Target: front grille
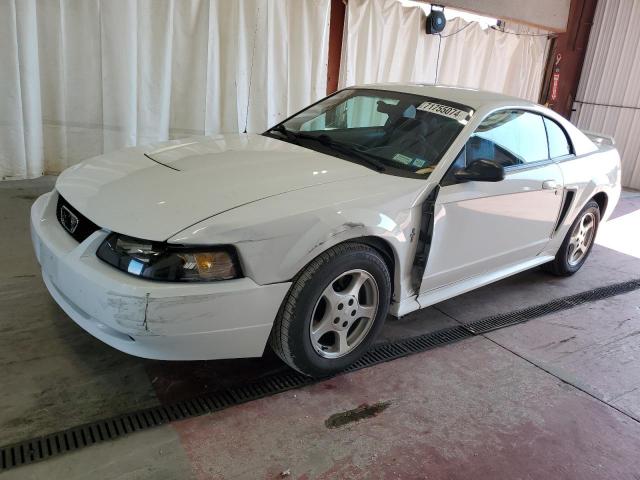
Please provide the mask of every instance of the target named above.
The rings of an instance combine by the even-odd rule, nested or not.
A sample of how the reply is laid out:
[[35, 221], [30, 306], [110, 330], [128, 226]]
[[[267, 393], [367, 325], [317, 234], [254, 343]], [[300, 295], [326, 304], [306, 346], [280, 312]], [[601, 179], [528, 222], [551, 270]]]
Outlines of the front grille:
[[72, 206], [59, 194], [56, 210], [56, 216], [60, 224], [76, 241], [81, 242], [83, 241], [100, 228], [79, 212]]

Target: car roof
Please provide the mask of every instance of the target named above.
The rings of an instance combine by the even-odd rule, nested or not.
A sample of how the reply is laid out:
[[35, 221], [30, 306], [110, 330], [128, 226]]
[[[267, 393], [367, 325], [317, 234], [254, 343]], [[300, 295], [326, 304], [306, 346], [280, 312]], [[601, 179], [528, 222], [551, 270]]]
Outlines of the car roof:
[[519, 98], [498, 93], [469, 88], [421, 83], [375, 83], [377, 84], [356, 85], [349, 88], [364, 88], [385, 90], [408, 93], [426, 96], [463, 104], [475, 109], [479, 109], [486, 106], [509, 104], [515, 106], [523, 106], [528, 107], [537, 105], [535, 103]]

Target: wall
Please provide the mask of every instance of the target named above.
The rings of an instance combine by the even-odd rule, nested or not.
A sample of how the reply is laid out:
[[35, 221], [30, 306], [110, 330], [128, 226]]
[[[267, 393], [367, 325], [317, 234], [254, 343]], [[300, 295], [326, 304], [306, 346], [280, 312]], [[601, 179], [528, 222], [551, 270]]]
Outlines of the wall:
[[571, 5], [571, 10], [566, 32], [558, 34], [551, 44], [553, 44], [548, 60], [543, 95], [539, 102], [544, 104], [566, 118], [570, 118], [581, 74], [597, 3], [597, 0], [572, 0]]
[[636, 0], [599, 0], [596, 11], [576, 99], [572, 120], [579, 128], [612, 135], [622, 156], [622, 182], [624, 186], [640, 190], [640, 81], [640, 48], [640, 3]]

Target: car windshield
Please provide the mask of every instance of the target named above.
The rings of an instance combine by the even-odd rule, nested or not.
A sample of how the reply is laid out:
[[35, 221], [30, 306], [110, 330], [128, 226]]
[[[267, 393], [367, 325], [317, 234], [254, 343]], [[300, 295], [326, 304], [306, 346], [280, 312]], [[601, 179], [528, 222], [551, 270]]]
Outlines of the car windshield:
[[382, 90], [362, 89], [346, 89], [320, 101], [269, 130], [266, 134], [325, 153], [366, 165], [379, 171], [391, 174], [424, 177], [431, 173], [472, 115], [474, 110], [466, 106], [439, 99], [412, 94]]

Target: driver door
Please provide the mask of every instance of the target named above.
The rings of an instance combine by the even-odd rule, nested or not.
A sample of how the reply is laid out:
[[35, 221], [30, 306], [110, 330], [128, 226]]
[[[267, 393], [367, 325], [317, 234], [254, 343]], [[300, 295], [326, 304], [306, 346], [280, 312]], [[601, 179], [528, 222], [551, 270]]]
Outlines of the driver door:
[[[434, 205], [434, 221], [431, 245], [420, 292], [425, 292], [475, 276], [489, 273], [533, 259], [541, 252], [549, 241], [561, 208], [563, 180], [560, 169], [549, 157], [547, 138], [542, 116], [522, 110], [504, 110], [489, 115], [472, 135], [457, 160], [443, 180]], [[452, 172], [480, 159], [494, 160], [504, 166], [505, 178], [497, 182], [475, 181], [457, 182]]]

